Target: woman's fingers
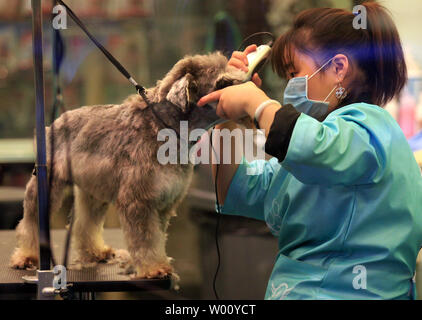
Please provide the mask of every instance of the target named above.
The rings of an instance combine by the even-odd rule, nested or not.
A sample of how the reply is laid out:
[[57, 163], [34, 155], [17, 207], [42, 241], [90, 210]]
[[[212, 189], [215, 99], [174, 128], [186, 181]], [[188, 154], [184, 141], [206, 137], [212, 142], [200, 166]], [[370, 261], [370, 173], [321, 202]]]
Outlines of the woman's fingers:
[[[247, 47], [244, 52], [234, 51], [231, 58], [228, 63], [230, 65], [240, 69], [246, 72], [249, 72], [247, 67], [248, 63], [246, 55], [256, 50], [257, 46], [254, 44]], [[204, 96], [197, 102], [197, 106], [201, 107], [211, 102], [220, 100], [221, 95], [223, 89], [221, 89], [210, 93]], [[261, 87], [262, 81], [257, 73], [255, 73], [252, 80], [256, 86]], [[227, 116], [221, 106], [216, 111], [219, 116], [223, 117]]]
[[257, 50], [257, 45], [254, 44], [249, 46], [244, 50], [244, 54], [246, 55]]
[[222, 90], [218, 90], [213, 92], [212, 92], [207, 95], [203, 96], [197, 103], [197, 106], [201, 107], [211, 102], [219, 100], [222, 93]]
[[248, 72], [248, 68], [245, 66], [244, 62], [236, 58], [232, 58], [229, 62], [228, 65], [230, 65], [246, 72]]
[[254, 44], [249, 46], [242, 52], [238, 51], [234, 51], [229, 61], [228, 60], [228, 65], [233, 66], [246, 72], [250, 71], [248, 70], [247, 65], [248, 67], [248, 63], [247, 54], [248, 54], [256, 50], [257, 46]]
[[245, 53], [243, 52], [238, 51], [234, 51], [232, 54], [231, 58], [229, 62], [229, 64], [232, 59], [239, 59], [239, 60], [244, 62], [245, 65], [248, 65], [248, 61]]

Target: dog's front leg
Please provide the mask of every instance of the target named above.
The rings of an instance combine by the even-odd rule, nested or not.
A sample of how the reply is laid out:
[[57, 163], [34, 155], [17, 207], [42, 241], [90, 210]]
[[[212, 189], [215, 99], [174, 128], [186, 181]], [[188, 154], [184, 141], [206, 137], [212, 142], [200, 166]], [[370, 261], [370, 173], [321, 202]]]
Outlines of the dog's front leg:
[[153, 205], [149, 205], [143, 202], [134, 202], [124, 205], [118, 206], [120, 215], [120, 219], [129, 253], [131, 257], [136, 278], [159, 278], [164, 277], [173, 273], [173, 269], [170, 263], [170, 258], [167, 257], [165, 247], [167, 236], [164, 230], [158, 213]]
[[73, 230], [74, 238], [73, 236], [74, 246], [77, 252], [77, 261], [86, 266], [100, 262], [105, 262], [113, 259], [115, 254], [114, 250], [105, 244], [103, 238], [103, 225], [108, 207], [108, 203], [100, 201], [75, 185], [74, 187], [75, 201], [75, 220]]

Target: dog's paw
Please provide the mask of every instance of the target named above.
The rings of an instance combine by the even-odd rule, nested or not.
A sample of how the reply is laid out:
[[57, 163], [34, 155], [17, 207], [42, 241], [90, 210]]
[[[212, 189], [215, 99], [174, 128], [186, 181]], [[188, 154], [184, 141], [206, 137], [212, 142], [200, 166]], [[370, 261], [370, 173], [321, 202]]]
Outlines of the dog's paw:
[[117, 249], [119, 250], [115, 250], [115, 259], [117, 263], [118, 263], [120, 268], [124, 268], [130, 264], [131, 262], [131, 257], [128, 251], [123, 249]]
[[163, 264], [156, 264], [145, 267], [140, 268], [136, 267], [136, 273], [130, 277], [133, 279], [143, 279], [148, 278], [146, 279], [159, 278], [164, 278], [172, 274], [173, 272], [173, 267], [169, 264], [161, 263]]
[[114, 249], [106, 245], [100, 249], [90, 250], [79, 250], [75, 263], [80, 264], [84, 267], [92, 267], [99, 263], [116, 263], [115, 259], [116, 253]]
[[19, 269], [34, 270], [37, 268], [38, 264], [38, 258], [36, 254], [29, 254], [23, 250], [19, 248], [17, 248], [12, 255], [10, 261], [10, 267], [14, 268], [15, 269]]
[[98, 255], [97, 254], [96, 260], [101, 263], [113, 263], [116, 256], [116, 251], [112, 248], [106, 245], [105, 245]]

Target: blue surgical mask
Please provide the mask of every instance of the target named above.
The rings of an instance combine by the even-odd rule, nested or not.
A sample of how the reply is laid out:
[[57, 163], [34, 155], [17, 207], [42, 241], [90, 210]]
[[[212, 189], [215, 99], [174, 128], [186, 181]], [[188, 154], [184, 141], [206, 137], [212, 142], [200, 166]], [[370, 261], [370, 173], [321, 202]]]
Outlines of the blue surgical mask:
[[325, 116], [328, 112], [329, 103], [326, 102], [332, 93], [336, 88], [335, 86], [323, 101], [312, 100], [308, 99], [308, 81], [323, 68], [329, 63], [330, 63], [333, 58], [330, 58], [322, 67], [317, 70], [308, 78], [308, 75], [301, 77], [296, 77], [289, 80], [287, 84], [286, 88], [284, 92], [284, 96], [283, 105], [290, 104], [294, 106], [298, 111], [306, 114], [314, 118], [319, 119]]

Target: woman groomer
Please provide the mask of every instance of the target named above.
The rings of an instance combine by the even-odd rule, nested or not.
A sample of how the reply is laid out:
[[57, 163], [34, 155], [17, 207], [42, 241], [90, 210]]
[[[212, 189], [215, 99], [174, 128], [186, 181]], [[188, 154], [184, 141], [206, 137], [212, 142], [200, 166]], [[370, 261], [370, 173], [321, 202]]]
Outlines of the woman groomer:
[[[288, 78], [282, 106], [276, 102], [266, 103], [270, 98], [252, 82], [225, 88], [201, 98], [199, 105], [219, 100], [217, 114], [228, 119], [237, 119], [247, 114], [252, 118], [256, 117], [267, 138], [264, 151], [273, 157], [269, 161], [257, 160], [249, 162], [243, 157], [241, 164], [219, 164], [218, 187], [222, 213], [245, 216], [266, 221], [273, 234], [279, 238], [279, 251], [266, 293], [265, 299], [415, 299], [415, 290], [413, 282], [417, 255], [422, 242], [422, 180], [420, 171], [404, 135], [395, 120], [382, 107], [404, 87], [407, 75], [399, 36], [392, 20], [384, 8], [375, 3], [365, 3], [367, 14], [367, 29], [353, 29], [354, 13], [339, 9], [321, 8], [306, 10], [297, 16], [291, 29], [276, 40], [272, 52], [272, 66], [279, 76]], [[247, 70], [246, 54], [256, 48], [249, 47], [243, 53], [234, 52], [229, 64]], [[258, 175], [247, 175], [247, 168], [257, 169]], [[259, 84], [260, 80], [256, 75], [253, 81]], [[264, 109], [258, 107], [265, 103]]]

